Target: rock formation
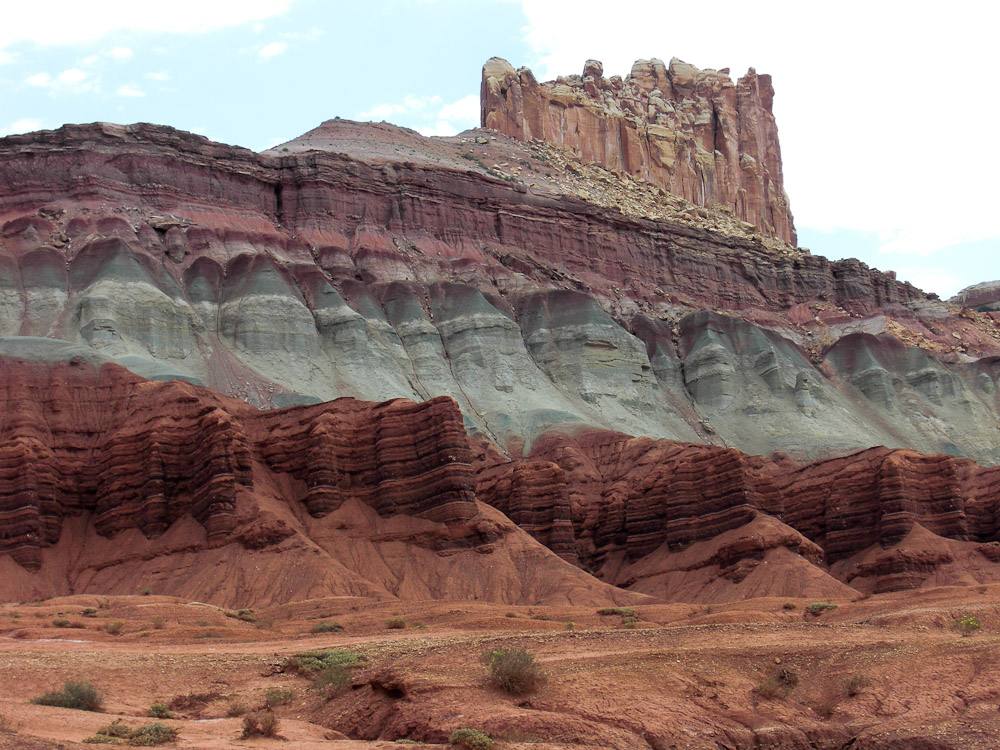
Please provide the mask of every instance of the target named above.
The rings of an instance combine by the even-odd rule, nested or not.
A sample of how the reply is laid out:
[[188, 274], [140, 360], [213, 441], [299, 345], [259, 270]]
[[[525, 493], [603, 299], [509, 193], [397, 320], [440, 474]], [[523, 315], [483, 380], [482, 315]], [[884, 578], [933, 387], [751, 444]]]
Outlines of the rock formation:
[[788, 199], [784, 191], [780, 149], [772, 106], [774, 94], [770, 76], [757, 74], [753, 68], [734, 84], [727, 71], [700, 70], [674, 57], [668, 65], [657, 59], [635, 61], [629, 76], [604, 78], [602, 63], [588, 59], [581, 76], [560, 77], [555, 81], [540, 84], [528, 68], [514, 69], [505, 59], [491, 58], [483, 67], [481, 93], [481, 126], [521, 140], [537, 139], [569, 147], [579, 157], [637, 177], [700, 206], [724, 206], [765, 235], [795, 245], [795, 232]]
[[[454, 398], [469, 430], [514, 453], [548, 431], [583, 425], [654, 437], [723, 444], [761, 455], [784, 449], [802, 460], [878, 445], [966, 455], [985, 463], [998, 463], [1000, 326], [986, 313], [960, 311], [857, 261], [828, 261], [748, 232], [730, 215], [698, 208], [671, 196], [651, 198], [649, 185], [565, 158], [545, 145], [485, 134], [431, 140], [392, 126], [332, 121], [281, 148], [259, 155], [158, 126], [77, 126], [0, 140], [0, 335], [57, 338], [114, 360], [146, 378], [184, 378], [266, 408], [353, 396], [364, 400]], [[617, 205], [599, 203], [611, 193]]]
[[962, 290], [950, 300], [952, 303], [975, 309], [981, 312], [1000, 312], [1000, 281], [987, 281], [968, 287]]

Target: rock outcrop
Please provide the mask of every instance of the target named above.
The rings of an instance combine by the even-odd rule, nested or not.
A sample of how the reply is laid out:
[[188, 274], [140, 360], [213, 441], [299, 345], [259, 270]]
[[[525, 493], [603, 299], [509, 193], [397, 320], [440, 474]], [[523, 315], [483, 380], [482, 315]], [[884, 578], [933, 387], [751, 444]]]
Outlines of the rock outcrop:
[[966, 459], [881, 448], [800, 466], [788, 461], [748, 456], [736, 450], [638, 438], [607, 432], [587, 432], [575, 436], [551, 435], [538, 442], [525, 460], [506, 462], [487, 452], [478, 455], [478, 494], [559, 555], [593, 572], [608, 583], [666, 598], [719, 601], [766, 595], [842, 596], [851, 588], [871, 592], [914, 587], [924, 584], [991, 582], [1000, 577], [1000, 468], [985, 469]]
[[[1000, 420], [1000, 328], [989, 314], [958, 310], [857, 261], [829, 261], [744, 232], [724, 213], [685, 210], [680, 198], [648, 202], [648, 186], [560, 156], [544, 147], [481, 131], [452, 139], [429, 139], [392, 126], [332, 121], [279, 149], [261, 155], [158, 126], [77, 126], [0, 140], [0, 334], [25, 343], [46, 336], [114, 360], [146, 378], [185, 379], [266, 408], [352, 397], [368, 400], [452, 398], [460, 405], [466, 427], [514, 455], [545, 432], [589, 426], [654, 437], [726, 445], [762, 455], [782, 449], [803, 460], [878, 445], [967, 455], [983, 463], [1000, 463], [996, 427]], [[598, 202], [604, 193], [617, 195], [628, 212]]]
[[981, 312], [1000, 312], [1000, 281], [987, 281], [963, 289], [949, 301], [955, 304], [975, 309]]
[[257, 601], [271, 603], [331, 594], [411, 598], [485, 598], [497, 601], [615, 601], [631, 596], [600, 583], [546, 551], [500, 514], [477, 502], [468, 441], [456, 403], [444, 397], [417, 403], [399, 400], [378, 404], [347, 400], [266, 412], [186, 382], [149, 382], [112, 363], [104, 364], [48, 347], [49, 361], [0, 358], [0, 396], [5, 405], [0, 423], [0, 596], [6, 599], [92, 591], [134, 593], [144, 586], [223, 604]]
[[700, 206], [723, 206], [764, 234], [794, 245], [796, 238], [788, 198], [784, 190], [780, 149], [772, 107], [774, 92], [769, 75], [758, 75], [753, 68], [734, 84], [727, 71], [700, 70], [675, 58], [667, 65], [657, 59], [636, 61], [629, 76], [604, 78], [602, 63], [588, 59], [581, 76], [560, 77], [555, 81], [540, 84], [528, 68], [515, 69], [505, 60], [493, 57], [483, 67], [481, 91], [481, 126], [521, 140], [537, 139], [566, 146], [583, 159], [639, 178]]

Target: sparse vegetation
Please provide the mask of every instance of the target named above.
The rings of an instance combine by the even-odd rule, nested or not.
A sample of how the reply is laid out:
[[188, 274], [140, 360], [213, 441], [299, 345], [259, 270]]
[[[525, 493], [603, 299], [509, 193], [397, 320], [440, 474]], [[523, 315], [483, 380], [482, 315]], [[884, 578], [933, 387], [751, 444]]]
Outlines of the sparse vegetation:
[[268, 688], [265, 693], [264, 703], [269, 710], [279, 706], [286, 705], [292, 701], [293, 697], [293, 693], [290, 689], [284, 688]]
[[13, 722], [5, 714], [0, 714], [0, 734], [17, 734], [18, 729]]
[[956, 621], [955, 628], [960, 632], [963, 637], [971, 636], [981, 629], [982, 625], [981, 621], [977, 617], [970, 615], [964, 615]]
[[798, 673], [792, 669], [786, 667], [780, 669], [765, 679], [754, 688], [755, 693], [766, 700], [772, 700], [784, 698], [798, 685], [799, 680]]
[[162, 702], [154, 702], [151, 706], [148, 713], [150, 717], [162, 719], [169, 719], [174, 718], [174, 714], [166, 704]]
[[226, 717], [237, 717], [242, 716], [248, 712], [249, 708], [245, 700], [238, 697], [230, 700], [227, 705], [226, 712]]
[[406, 621], [403, 619], [398, 617], [394, 617], [386, 621], [386, 627], [390, 629], [405, 629], [406, 625]]
[[107, 623], [104, 627], [105, 632], [111, 635], [119, 635], [122, 631], [125, 624], [121, 621], [113, 621], [115, 622]]
[[625, 617], [621, 624], [623, 628], [630, 629], [634, 629], [638, 623], [638, 619], [634, 617]]
[[244, 622], [257, 623], [257, 618], [252, 609], [247, 608], [243, 608], [235, 611], [228, 611], [225, 613], [227, 617], [234, 618]]
[[336, 622], [331, 622], [323, 621], [314, 625], [311, 630], [312, 633], [319, 633], [342, 632], [344, 628], [343, 626]]
[[532, 653], [522, 648], [500, 648], [484, 653], [483, 660], [488, 670], [490, 682], [498, 689], [512, 695], [523, 695], [534, 691], [541, 683], [543, 678]]
[[123, 723], [119, 718], [107, 727], [100, 730], [94, 735], [83, 740], [84, 743], [141, 746], [155, 746], [175, 741], [177, 737], [177, 730], [161, 723], [149, 723], [136, 728], [132, 728]]
[[81, 615], [84, 617], [96, 617], [97, 609], [92, 607], [87, 607], [82, 610]]
[[164, 629], [166, 624], [163, 617], [158, 616], [153, 618], [152, 623], [152, 628], [159, 630]]
[[70, 623], [69, 619], [61, 618], [56, 618], [52, 620], [52, 626], [59, 628], [64, 628], [69, 627]]
[[538, 614], [531, 614], [532, 619], [542, 621], [551, 621], [553, 618], [547, 614], [542, 613]]
[[249, 714], [243, 717], [242, 739], [248, 739], [254, 737], [276, 737], [279, 727], [279, 722], [277, 717], [272, 711], [262, 711]]
[[608, 616], [617, 615], [623, 617], [627, 617], [636, 618], [636, 613], [632, 608], [626, 607], [609, 607], [597, 610], [597, 614], [603, 616]]
[[298, 673], [309, 677], [326, 668], [336, 666], [347, 668], [355, 666], [364, 660], [364, 656], [359, 653], [344, 649], [323, 650], [300, 652], [288, 658], [283, 665], [286, 672]]
[[570, 631], [574, 630], [575, 626], [574, 622], [572, 621], [567, 621], [565, 624], [565, 628]]
[[140, 593], [141, 593], [142, 596], [147, 596], [151, 595], [152, 592], [150, 588], [147, 587], [142, 589]]
[[462, 728], [454, 731], [449, 738], [449, 744], [469, 750], [490, 750], [493, 745], [493, 740], [487, 735], [481, 731], [469, 728]]
[[797, 609], [797, 605], [793, 602], [786, 602], [782, 605], [782, 609], [786, 611], [791, 611]]
[[829, 603], [822, 603], [813, 603], [807, 606], [806, 609], [807, 614], [818, 617], [825, 612], [835, 610], [837, 605]]
[[91, 683], [87, 681], [65, 681], [62, 691], [53, 691], [31, 699], [34, 704], [97, 712], [103, 708], [103, 697], [100, 691]]
[[868, 677], [861, 673], [855, 673], [844, 679], [844, 690], [849, 697], [855, 697], [860, 694], [870, 685], [870, 681]]

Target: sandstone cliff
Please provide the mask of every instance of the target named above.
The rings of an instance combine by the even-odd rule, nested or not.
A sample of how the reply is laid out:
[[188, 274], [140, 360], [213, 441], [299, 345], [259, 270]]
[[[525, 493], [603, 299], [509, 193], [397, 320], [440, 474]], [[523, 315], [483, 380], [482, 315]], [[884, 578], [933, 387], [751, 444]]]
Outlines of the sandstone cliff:
[[[468, 428], [513, 454], [548, 431], [586, 425], [655, 437], [722, 444], [765, 455], [782, 449], [804, 459], [879, 445], [967, 455], [987, 464], [999, 462], [1000, 330], [988, 314], [954, 308], [857, 261], [831, 262], [743, 232], [734, 218], [668, 197], [649, 202], [649, 186], [564, 157], [546, 147], [480, 131], [451, 139], [428, 139], [392, 126], [332, 121], [281, 148], [261, 155], [158, 126], [80, 126], [0, 140], [0, 333], [29, 343], [32, 336], [66, 340], [155, 379], [183, 378], [264, 407], [355, 397], [368, 400], [454, 398]], [[623, 208], [599, 202], [610, 193]]]
[[752, 68], [734, 84], [727, 71], [700, 70], [675, 58], [667, 65], [657, 59], [636, 61], [629, 76], [604, 78], [601, 62], [588, 60], [581, 76], [567, 76], [541, 85], [527, 67], [516, 70], [505, 60], [493, 57], [483, 67], [481, 93], [481, 126], [521, 140], [537, 139], [567, 146], [586, 161], [597, 162], [612, 170], [631, 174], [700, 206], [723, 205], [764, 234], [794, 245], [796, 238], [788, 198], [784, 190], [780, 149], [772, 106], [774, 91], [769, 75], [758, 75]]

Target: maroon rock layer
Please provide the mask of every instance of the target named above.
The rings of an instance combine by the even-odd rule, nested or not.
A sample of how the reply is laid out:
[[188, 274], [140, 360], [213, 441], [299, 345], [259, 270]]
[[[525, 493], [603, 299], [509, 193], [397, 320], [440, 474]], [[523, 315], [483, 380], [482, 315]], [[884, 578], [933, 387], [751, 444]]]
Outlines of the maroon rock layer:
[[667, 66], [658, 59], [636, 61], [629, 76], [605, 78], [599, 61], [587, 61], [582, 76], [571, 76], [540, 84], [528, 68], [514, 69], [507, 61], [494, 57], [484, 65], [481, 90], [481, 125], [522, 140], [537, 139], [566, 146], [584, 159], [633, 175], [700, 206], [725, 206], [762, 233], [794, 245], [796, 238], [788, 198], [784, 191], [780, 149], [772, 107], [774, 92], [769, 75], [758, 75], [752, 68], [734, 84], [727, 71], [700, 70], [675, 58]]

